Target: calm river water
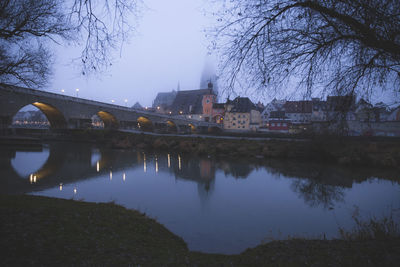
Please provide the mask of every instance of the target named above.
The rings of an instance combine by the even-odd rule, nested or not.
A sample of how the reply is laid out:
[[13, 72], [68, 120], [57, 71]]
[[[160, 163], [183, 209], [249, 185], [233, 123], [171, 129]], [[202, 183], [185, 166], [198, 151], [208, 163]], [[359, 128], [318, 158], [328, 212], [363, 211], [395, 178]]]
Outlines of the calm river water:
[[191, 250], [231, 254], [241, 252], [248, 248], [273, 239], [284, 239], [289, 236], [313, 238], [325, 236], [327, 238], [338, 237], [338, 227], [349, 229], [355, 225], [351, 215], [357, 214], [363, 218], [386, 216], [391, 213], [399, 221], [400, 199], [399, 173], [391, 171], [361, 168], [355, 169], [344, 168], [336, 165], [324, 165], [307, 162], [240, 160], [230, 160], [179, 154], [173, 151], [161, 153], [147, 151], [115, 150], [95, 147], [91, 145], [55, 143], [46, 145], [41, 149], [34, 151], [12, 148], [1, 148], [0, 190], [4, 193], [23, 193], [69, 199], [76, 199], [94, 202], [106, 202], [113, 201], [128, 208], [140, 210], [164, 225], [171, 231], [185, 240]]

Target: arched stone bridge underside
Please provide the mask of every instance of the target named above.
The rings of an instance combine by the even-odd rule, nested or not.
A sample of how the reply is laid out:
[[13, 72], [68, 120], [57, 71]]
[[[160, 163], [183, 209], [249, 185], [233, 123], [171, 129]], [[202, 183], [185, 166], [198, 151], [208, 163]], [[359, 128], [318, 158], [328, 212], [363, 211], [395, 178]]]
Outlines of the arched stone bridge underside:
[[112, 129], [139, 129], [145, 131], [189, 133], [195, 131], [202, 132], [222, 129], [219, 124], [201, 121], [192, 120], [161, 114], [136, 110], [126, 107], [89, 100], [32, 89], [3, 84], [0, 84], [0, 127], [5, 128], [9, 127], [15, 114], [23, 107], [32, 104], [42, 111], [50, 122], [51, 128], [58, 129], [71, 129], [88, 128], [92, 127], [92, 116], [97, 115], [103, 122], [105, 128]]

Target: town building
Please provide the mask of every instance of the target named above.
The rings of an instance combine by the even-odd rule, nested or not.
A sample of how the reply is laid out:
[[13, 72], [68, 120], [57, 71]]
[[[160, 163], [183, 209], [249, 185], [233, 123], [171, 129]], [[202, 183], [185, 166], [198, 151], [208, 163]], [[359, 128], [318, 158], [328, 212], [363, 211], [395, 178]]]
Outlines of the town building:
[[270, 114], [267, 126], [269, 131], [274, 132], [282, 132], [286, 133], [289, 132], [290, 124], [291, 126], [291, 122], [287, 117], [286, 118], [285, 111], [281, 110], [279, 111], [271, 111]]
[[214, 103], [213, 105], [212, 118], [212, 122], [219, 123], [223, 123], [224, 118], [225, 114], [225, 104], [223, 103]]
[[224, 129], [229, 130], [234, 130], [247, 131], [251, 130], [256, 131], [259, 127], [261, 123], [261, 115], [256, 106], [252, 103], [250, 99], [246, 97], [236, 97], [233, 101], [228, 100], [225, 105], [225, 114], [223, 122], [224, 124]]
[[292, 123], [293, 124], [307, 124], [311, 122], [312, 108], [312, 101], [306, 100], [304, 101], [286, 101], [283, 107], [285, 111], [285, 113], [288, 118]]
[[312, 108], [311, 121], [314, 122], [322, 122], [326, 121], [327, 117], [327, 102], [325, 101], [323, 101], [318, 98], [313, 98], [312, 101]]
[[143, 106], [138, 102], [137, 102], [130, 108], [134, 109], [141, 110], [143, 109]]
[[267, 128], [269, 123], [269, 119], [271, 112], [276, 111], [282, 111], [284, 110], [283, 105], [285, 104], [286, 100], [280, 100], [274, 99], [264, 107], [264, 109], [261, 113], [261, 127], [266, 128]]
[[212, 107], [216, 100], [216, 96], [213, 91], [213, 86], [210, 82], [207, 89], [189, 90], [182, 91], [178, 91], [174, 100], [171, 105], [168, 113], [172, 115], [179, 115], [190, 119], [201, 120], [211, 120], [212, 114]]
[[343, 96], [328, 96], [327, 99], [327, 121], [331, 122], [340, 121], [351, 121], [356, 119], [355, 116], [355, 111], [356, 105], [355, 103], [356, 99], [354, 95], [347, 95]]
[[169, 113], [170, 109], [171, 106], [176, 97], [177, 93], [177, 91], [173, 90], [170, 92], [162, 92], [158, 93], [152, 104], [152, 108], [154, 108], [156, 112], [165, 114]]
[[387, 120], [390, 121], [400, 121], [400, 106], [399, 106], [395, 108], [390, 111], [388, 117], [387, 115]]

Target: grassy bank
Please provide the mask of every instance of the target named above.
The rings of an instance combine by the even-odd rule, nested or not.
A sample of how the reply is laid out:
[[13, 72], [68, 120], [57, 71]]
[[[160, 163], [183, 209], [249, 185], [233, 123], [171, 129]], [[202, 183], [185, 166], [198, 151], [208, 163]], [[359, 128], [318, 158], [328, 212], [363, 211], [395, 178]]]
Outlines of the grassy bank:
[[253, 140], [244, 138], [240, 139], [230, 139], [208, 138], [186, 136], [173, 137], [175, 136], [156, 136], [141, 134], [136, 134], [116, 133], [108, 143], [115, 148], [141, 148], [170, 151], [177, 151], [184, 153], [202, 155], [213, 155], [218, 157], [231, 158], [285, 159], [305, 160], [309, 160], [355, 166], [370, 166], [386, 168], [400, 168], [400, 143], [398, 139], [382, 138], [314, 138], [298, 140], [292, 139]]
[[[208, 136], [207, 138], [188, 135], [172, 136], [153, 135], [142, 133], [132, 133], [109, 130], [88, 130], [66, 130], [34, 132], [27, 135], [32, 136], [44, 141], [88, 142], [107, 145], [108, 147], [127, 149], [131, 148], [150, 149], [161, 151], [175, 151], [183, 153], [202, 155], [213, 155], [218, 157], [233, 158], [284, 159], [309, 160], [353, 166], [365, 166], [385, 168], [400, 168], [400, 139], [385, 137], [348, 137], [326, 136], [283, 136], [279, 135], [265, 136], [234, 136], [233, 140], [231, 136], [215, 138]], [[251, 140], [252, 137], [269, 137], [269, 140]]]
[[189, 251], [183, 240], [170, 232], [155, 221], [136, 211], [129, 210], [111, 203], [103, 204], [89, 203], [33, 196], [10, 196], [0, 195], [1, 235], [2, 266], [24, 266], [33, 265], [56, 266], [89, 265], [114, 266], [221, 266], [397, 266], [400, 259], [400, 240], [397, 236], [382, 239], [350, 240], [314, 240], [296, 239], [284, 241], [275, 241], [249, 249], [239, 255], [228, 255], [208, 254]]

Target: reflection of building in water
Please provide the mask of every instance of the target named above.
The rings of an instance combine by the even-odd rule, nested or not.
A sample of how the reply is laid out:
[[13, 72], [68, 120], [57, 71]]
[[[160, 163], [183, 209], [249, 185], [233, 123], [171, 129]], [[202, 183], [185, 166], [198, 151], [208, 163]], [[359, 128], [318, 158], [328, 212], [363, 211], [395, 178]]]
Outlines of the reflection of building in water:
[[219, 163], [218, 167], [223, 170], [225, 175], [231, 175], [236, 178], [247, 178], [248, 176], [253, 170], [255, 166], [252, 164], [248, 162], [244, 161], [235, 161], [232, 160], [228, 161], [223, 161]]
[[[200, 159], [199, 161], [200, 171], [200, 177], [203, 181], [204, 180], [214, 179], [215, 174], [213, 174], [211, 173], [212, 169], [212, 164], [211, 160]], [[214, 171], [215, 173], [215, 168]]]
[[167, 172], [172, 174], [176, 177], [174, 178], [195, 181], [198, 185], [199, 194], [206, 196], [211, 192], [214, 186], [215, 172], [215, 163], [207, 158], [201, 158], [176, 154], [161, 154], [153, 155], [151, 154], [137, 153], [137, 157], [138, 163], [142, 165], [145, 173], [149, 168], [154, 169], [156, 173], [161, 172]]
[[197, 183], [197, 189], [200, 200], [202, 204], [205, 204], [209, 198], [209, 197], [214, 190], [215, 186], [215, 179], [213, 179], [202, 183]]

